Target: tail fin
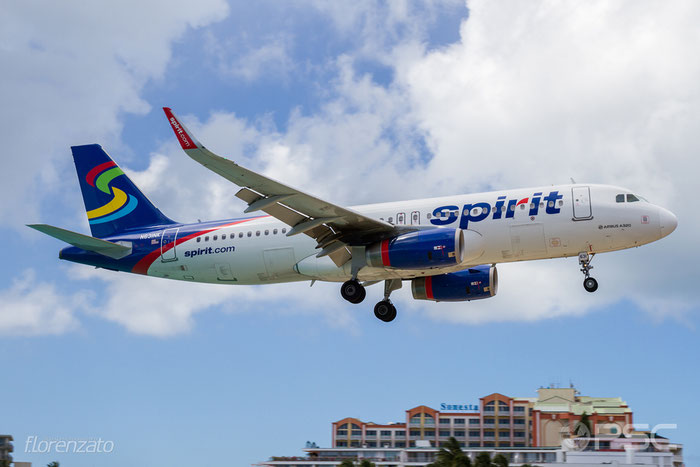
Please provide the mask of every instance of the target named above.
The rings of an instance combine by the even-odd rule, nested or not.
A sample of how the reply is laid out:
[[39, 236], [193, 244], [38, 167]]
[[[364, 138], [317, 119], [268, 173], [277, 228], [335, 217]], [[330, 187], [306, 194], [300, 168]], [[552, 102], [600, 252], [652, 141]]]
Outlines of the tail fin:
[[150, 202], [98, 144], [71, 147], [92, 235], [98, 238], [107, 237], [129, 229], [155, 225], [172, 224], [176, 223], [164, 215]]

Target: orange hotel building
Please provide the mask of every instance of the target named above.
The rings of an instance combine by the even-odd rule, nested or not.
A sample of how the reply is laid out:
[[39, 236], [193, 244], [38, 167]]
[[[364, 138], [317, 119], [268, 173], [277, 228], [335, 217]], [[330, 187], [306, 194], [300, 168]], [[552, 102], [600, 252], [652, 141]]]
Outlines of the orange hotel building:
[[423, 405], [406, 410], [405, 422], [382, 425], [347, 417], [332, 424], [332, 448], [384, 448], [439, 447], [451, 437], [455, 437], [463, 447], [512, 447], [549, 447], [560, 446], [563, 439], [570, 437], [570, 433], [583, 414], [587, 413], [593, 431], [597, 436], [614, 438], [631, 428], [633, 413], [621, 398], [595, 397], [581, 396], [575, 388], [539, 388], [537, 397], [511, 397], [497, 393], [480, 398], [479, 406], [467, 405], [440, 404], [442, 411]]

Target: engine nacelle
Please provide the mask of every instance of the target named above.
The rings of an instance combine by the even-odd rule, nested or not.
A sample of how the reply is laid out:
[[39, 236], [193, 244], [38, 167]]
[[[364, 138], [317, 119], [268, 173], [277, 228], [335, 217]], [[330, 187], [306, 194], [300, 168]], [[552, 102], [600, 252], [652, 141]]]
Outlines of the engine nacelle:
[[446, 301], [468, 301], [492, 297], [497, 294], [498, 280], [497, 270], [495, 266], [481, 265], [458, 272], [418, 278], [412, 280], [411, 286], [414, 299], [421, 300]]
[[421, 230], [400, 235], [394, 238], [385, 240], [367, 247], [367, 263], [373, 267], [404, 269], [425, 269], [446, 267], [455, 265], [463, 261], [464, 237], [462, 229], [433, 228], [435, 229]]

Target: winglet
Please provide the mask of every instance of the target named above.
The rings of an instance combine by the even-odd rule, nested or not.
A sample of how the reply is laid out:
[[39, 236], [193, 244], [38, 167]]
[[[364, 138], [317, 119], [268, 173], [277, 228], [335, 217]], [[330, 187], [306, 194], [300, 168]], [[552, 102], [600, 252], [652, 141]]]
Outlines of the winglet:
[[192, 135], [190, 131], [180, 122], [169, 107], [163, 107], [163, 109], [173, 130], [181, 145], [183, 150], [185, 150], [201, 148], [202, 146]]

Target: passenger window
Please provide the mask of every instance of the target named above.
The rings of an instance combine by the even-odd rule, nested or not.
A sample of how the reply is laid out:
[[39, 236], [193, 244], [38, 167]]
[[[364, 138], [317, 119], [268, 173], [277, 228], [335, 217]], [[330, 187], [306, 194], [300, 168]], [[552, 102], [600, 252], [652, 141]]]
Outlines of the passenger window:
[[427, 213], [426, 216], [427, 219], [430, 220], [432, 216], [431, 213]]
[[256, 231], [256, 236], [260, 236], [261, 232], [260, 231]]
[[278, 232], [278, 229], [273, 229], [273, 233], [275, 236]]
[[626, 201], [629, 202], [636, 202], [640, 200], [635, 196], [636, 195], [631, 194], [627, 194], [626, 197]]
[[621, 203], [625, 202], [625, 195], [623, 194], [618, 194], [616, 197], [616, 201], [617, 203]]
[[284, 233], [288, 232], [287, 231], [286, 227], [285, 229], [284, 227], [281, 232]]
[[197, 237], [197, 241], [196, 239], [197, 242], [201, 242], [201, 237]]
[[515, 205], [513, 204], [512, 203], [509, 207], [510, 211], [513, 212], [515, 211]]
[[240, 232], [239, 234], [239, 238], [242, 238], [244, 236], [243, 232]]
[[388, 220], [389, 223], [393, 223], [393, 217], [389, 217]]
[[535, 204], [534, 203], [530, 203], [530, 209], [534, 209], [535, 208]]
[[560, 207], [563, 206], [564, 203], [563, 200], [560, 200], [559, 199], [558, 204]]
[[225, 240], [227, 236], [227, 234], [222, 234], [221, 238], [223, 239], [221, 240]]
[[252, 236], [252, 232], [250, 231], [247, 232], [247, 237], [251, 237]]
[[554, 203], [555, 205], [554, 201], [551, 201], [551, 199], [548, 203], [548, 207], [552, 208], [553, 206], [554, 208]]
[[216, 241], [218, 238], [218, 236], [216, 235], [213, 236], [213, 241]]
[[266, 236], [269, 235], [269, 230], [265, 230], [264, 233]]
[[205, 236], [204, 241], [205, 239], [205, 242], [209, 241], [209, 236]]

